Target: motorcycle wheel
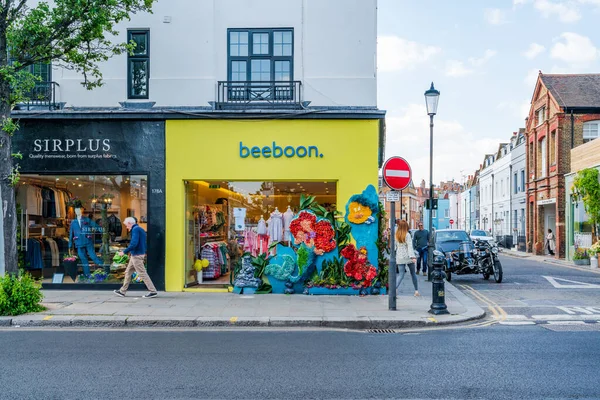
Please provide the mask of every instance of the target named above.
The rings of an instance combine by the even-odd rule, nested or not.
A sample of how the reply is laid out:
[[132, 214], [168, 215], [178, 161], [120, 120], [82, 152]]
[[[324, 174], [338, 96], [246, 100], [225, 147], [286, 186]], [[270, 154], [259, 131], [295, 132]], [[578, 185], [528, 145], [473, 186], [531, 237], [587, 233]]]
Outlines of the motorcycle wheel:
[[501, 283], [503, 278], [503, 274], [501, 262], [497, 261], [493, 263], [494, 277], [496, 283]]
[[452, 277], [451, 272], [447, 270], [445, 272], [446, 276], [446, 280], [449, 282], [451, 281]]
[[489, 280], [490, 276], [490, 274], [486, 273], [483, 274], [483, 279], [485, 280]]

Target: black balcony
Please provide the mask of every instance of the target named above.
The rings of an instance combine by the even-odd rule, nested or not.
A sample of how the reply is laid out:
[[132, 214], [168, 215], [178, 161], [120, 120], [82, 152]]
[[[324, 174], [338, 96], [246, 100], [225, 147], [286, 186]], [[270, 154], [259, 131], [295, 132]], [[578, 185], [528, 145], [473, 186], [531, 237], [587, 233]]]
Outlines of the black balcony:
[[18, 104], [16, 109], [27, 110], [36, 110], [43, 109], [56, 110], [60, 108], [60, 104], [56, 102], [56, 90], [59, 84], [55, 82], [37, 82], [34, 87], [26, 96], [28, 99]]
[[290, 108], [294, 109], [302, 107], [301, 85], [301, 81], [267, 81], [263, 82], [251, 81], [218, 81], [218, 96], [216, 106], [217, 109], [271, 108]]

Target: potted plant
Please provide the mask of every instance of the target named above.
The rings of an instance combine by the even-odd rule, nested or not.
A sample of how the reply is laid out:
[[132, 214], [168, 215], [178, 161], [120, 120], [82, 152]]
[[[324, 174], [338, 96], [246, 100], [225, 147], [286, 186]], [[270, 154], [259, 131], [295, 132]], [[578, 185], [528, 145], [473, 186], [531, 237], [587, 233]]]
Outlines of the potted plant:
[[78, 262], [78, 257], [75, 255], [70, 254], [66, 254], [63, 259], [63, 264], [65, 271], [65, 273], [69, 276], [75, 281], [77, 276]]
[[578, 248], [580, 249], [576, 249], [573, 258], [575, 265], [590, 265], [590, 257], [587, 251], [584, 249]]

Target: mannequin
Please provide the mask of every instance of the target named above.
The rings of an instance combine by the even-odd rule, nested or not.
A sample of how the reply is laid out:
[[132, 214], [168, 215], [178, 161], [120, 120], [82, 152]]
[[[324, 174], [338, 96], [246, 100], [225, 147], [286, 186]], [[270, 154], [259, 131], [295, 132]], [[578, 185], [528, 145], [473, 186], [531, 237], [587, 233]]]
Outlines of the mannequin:
[[75, 209], [76, 218], [71, 221], [69, 237], [69, 244], [70, 248], [75, 247], [82, 264], [84, 274], [86, 277], [90, 275], [90, 271], [88, 257], [98, 266], [102, 266], [103, 262], [98, 257], [95, 252], [94, 246], [93, 235], [92, 235], [97, 228], [97, 225], [87, 217], [83, 216], [84, 207], [76, 208]]
[[262, 215], [258, 223], [257, 229], [258, 239], [258, 254], [263, 254], [268, 252], [269, 238], [266, 223]]
[[277, 207], [276, 207], [274, 212], [271, 215], [271, 220], [270, 229], [272, 233], [271, 242], [278, 242], [283, 240], [283, 214], [279, 211]]
[[294, 217], [294, 213], [291, 209], [289, 205], [288, 206], [286, 211], [283, 215], [284, 238], [283, 240], [286, 241], [290, 241], [292, 240], [291, 236], [290, 227], [291, 222]]

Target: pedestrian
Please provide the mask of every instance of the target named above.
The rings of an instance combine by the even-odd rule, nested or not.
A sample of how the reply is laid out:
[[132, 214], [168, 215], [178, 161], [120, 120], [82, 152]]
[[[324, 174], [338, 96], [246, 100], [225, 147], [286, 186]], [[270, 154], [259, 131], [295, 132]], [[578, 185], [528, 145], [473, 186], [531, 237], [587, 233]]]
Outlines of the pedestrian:
[[398, 225], [395, 239], [396, 245], [396, 258], [397, 268], [396, 291], [398, 291], [406, 272], [406, 268], [408, 267], [412, 276], [412, 280], [415, 291], [414, 296], [416, 297], [420, 296], [418, 289], [418, 284], [417, 275], [415, 270], [416, 256], [413, 247], [412, 240], [407, 221], [401, 220]]
[[141, 297], [148, 298], [152, 298], [157, 296], [157, 291], [152, 281], [148, 275], [144, 264], [144, 260], [146, 253], [146, 232], [138, 225], [133, 217], [127, 217], [124, 221], [125, 226], [131, 233], [131, 238], [129, 246], [122, 251], [117, 252], [120, 255], [129, 254], [129, 261], [125, 273], [124, 282], [121, 288], [113, 292], [120, 297], [125, 297], [127, 291], [134, 271], [135, 270], [150, 292]]
[[546, 246], [550, 255], [554, 256], [555, 255], [554, 250], [555, 252], [555, 237], [551, 229], [548, 229], [548, 233], [546, 237]]
[[418, 223], [418, 230], [414, 233], [413, 242], [413, 247], [416, 251], [418, 255], [416, 266], [416, 272], [418, 275], [422, 267], [423, 275], [427, 275], [427, 271], [428, 265], [427, 266], [428, 258], [429, 232], [423, 228], [423, 223]]

